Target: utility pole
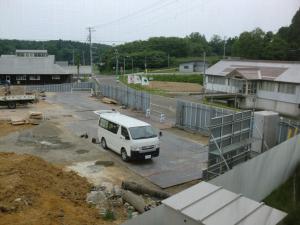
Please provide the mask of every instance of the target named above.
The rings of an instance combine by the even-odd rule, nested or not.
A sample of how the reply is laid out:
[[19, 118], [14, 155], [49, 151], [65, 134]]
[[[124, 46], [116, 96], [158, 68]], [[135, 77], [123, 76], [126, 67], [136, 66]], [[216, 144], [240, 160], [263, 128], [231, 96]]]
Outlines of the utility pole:
[[73, 49], [72, 54], [73, 58], [72, 56], [72, 63], [74, 67], [74, 47]]
[[145, 73], [147, 73], [147, 59], [145, 55], [144, 61]]
[[133, 57], [131, 57], [131, 61], [132, 71], [132, 75], [133, 73]]
[[84, 66], [85, 64], [85, 55], [83, 49], [82, 51], [83, 63]]
[[203, 86], [205, 89], [206, 75], [206, 53], [204, 50], [203, 55]]
[[123, 73], [125, 76], [126, 70], [126, 56], [124, 56], [123, 62], [124, 60], [123, 64], [124, 62], [124, 68], [122, 69], [124, 69]]
[[88, 39], [90, 47], [90, 63], [91, 71], [91, 75], [93, 75], [93, 61], [92, 46], [92, 32], [96, 30], [92, 27], [89, 27], [87, 28], [89, 33], [88, 35]]
[[119, 64], [118, 57], [118, 50], [117, 49], [113, 50], [115, 51], [116, 63], [116, 80], [118, 77], [118, 68]]
[[225, 59], [226, 55], [226, 38], [224, 35], [224, 40], [223, 53], [223, 59]]

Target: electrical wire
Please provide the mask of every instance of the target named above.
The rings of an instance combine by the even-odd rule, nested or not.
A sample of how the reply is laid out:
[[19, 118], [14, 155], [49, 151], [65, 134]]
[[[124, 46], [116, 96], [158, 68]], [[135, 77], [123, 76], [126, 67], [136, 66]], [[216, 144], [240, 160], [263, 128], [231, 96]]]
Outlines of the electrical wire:
[[[178, 0], [161, 0], [157, 1], [148, 6], [134, 12], [127, 15], [111, 21], [109, 22], [104, 23], [92, 26], [95, 28], [100, 28], [106, 27], [113, 24], [121, 22], [124, 22], [124, 20], [127, 20], [131, 18], [135, 17], [140, 14], [143, 13], [142, 16], [151, 12], [165, 7], [174, 3], [178, 1]], [[167, 4], [161, 5], [163, 6], [159, 6], [157, 5], [165, 2]], [[169, 1], [171, 2], [168, 2]]]

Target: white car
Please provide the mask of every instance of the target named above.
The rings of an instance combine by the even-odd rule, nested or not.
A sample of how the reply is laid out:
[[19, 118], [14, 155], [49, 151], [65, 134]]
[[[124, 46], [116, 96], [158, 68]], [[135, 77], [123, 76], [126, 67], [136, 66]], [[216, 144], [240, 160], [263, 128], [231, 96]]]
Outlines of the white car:
[[93, 112], [99, 116], [98, 129], [98, 137], [100, 141], [103, 148], [105, 149], [109, 148], [121, 155], [123, 161], [127, 161], [130, 159], [150, 159], [154, 157], [158, 157], [160, 149], [159, 137], [161, 133], [158, 135], [155, 129], [149, 124], [140, 120], [124, 115], [116, 111], [110, 110], [102, 110]]

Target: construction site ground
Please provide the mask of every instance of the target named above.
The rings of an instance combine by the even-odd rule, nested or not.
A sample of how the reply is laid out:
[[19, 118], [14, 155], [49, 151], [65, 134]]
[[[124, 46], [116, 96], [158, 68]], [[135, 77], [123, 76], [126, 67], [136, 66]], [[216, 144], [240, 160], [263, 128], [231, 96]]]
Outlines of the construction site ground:
[[[46, 99], [41, 101], [37, 104], [21, 107], [11, 110], [4, 107], [0, 108], [0, 152], [13, 152], [19, 154], [28, 154], [40, 157], [46, 161], [54, 164], [64, 171], [75, 171], [94, 185], [98, 185], [104, 182], [120, 185], [123, 180], [131, 180], [153, 188], [166, 187], [166, 191], [170, 193], [176, 193], [198, 182], [201, 177], [201, 171], [206, 165], [207, 156], [203, 147], [207, 142], [207, 138], [203, 137], [199, 139], [195, 135], [172, 128], [169, 123], [161, 123], [147, 118], [141, 113], [125, 109], [120, 109], [118, 105], [109, 105], [101, 103], [100, 99], [90, 97], [88, 93], [47, 93]], [[91, 138], [97, 136], [97, 117], [93, 112], [94, 110], [115, 108], [122, 112], [147, 121], [163, 131], [163, 136], [161, 140], [161, 156], [149, 161], [124, 163], [119, 156], [111, 151], [103, 150], [100, 146], [91, 143]], [[13, 126], [7, 122], [11, 118], [27, 118], [30, 111], [38, 111], [43, 113], [43, 119], [39, 125], [26, 125]], [[112, 161], [115, 165], [108, 167], [95, 164], [96, 160]], [[112, 223], [119, 224], [126, 219], [125, 213], [121, 210], [119, 219]], [[2, 179], [9, 181], [10, 177], [0, 171]], [[96, 224], [111, 224], [109, 222], [98, 220]], [[17, 217], [21, 220], [24, 211], [20, 211]], [[87, 139], [79, 136], [85, 133], [89, 134]], [[16, 156], [9, 156], [13, 164]], [[8, 219], [7, 225], [16, 218]], [[19, 224], [36, 224], [23, 222]], [[53, 204], [57, 201], [49, 199]], [[94, 224], [89, 222], [81, 224]], [[43, 179], [49, 179], [45, 175]], [[28, 156], [17, 156], [23, 158]], [[45, 224], [56, 224], [50, 222]], [[9, 161], [5, 167], [9, 166]], [[67, 222], [64, 224], [73, 224]]]

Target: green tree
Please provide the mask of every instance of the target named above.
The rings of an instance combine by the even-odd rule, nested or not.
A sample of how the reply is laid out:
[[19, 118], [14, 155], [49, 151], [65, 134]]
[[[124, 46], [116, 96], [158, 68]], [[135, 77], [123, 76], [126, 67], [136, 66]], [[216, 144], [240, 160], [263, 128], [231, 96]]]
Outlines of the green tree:
[[210, 46], [212, 51], [212, 54], [217, 55], [223, 55], [224, 41], [219, 35], [213, 35], [209, 43]]
[[260, 28], [256, 28], [256, 29], [250, 32], [245, 32], [241, 33], [239, 37], [233, 45], [233, 55], [236, 56], [252, 59], [260, 59], [262, 55], [262, 51], [264, 46], [264, 38], [265, 34]]

